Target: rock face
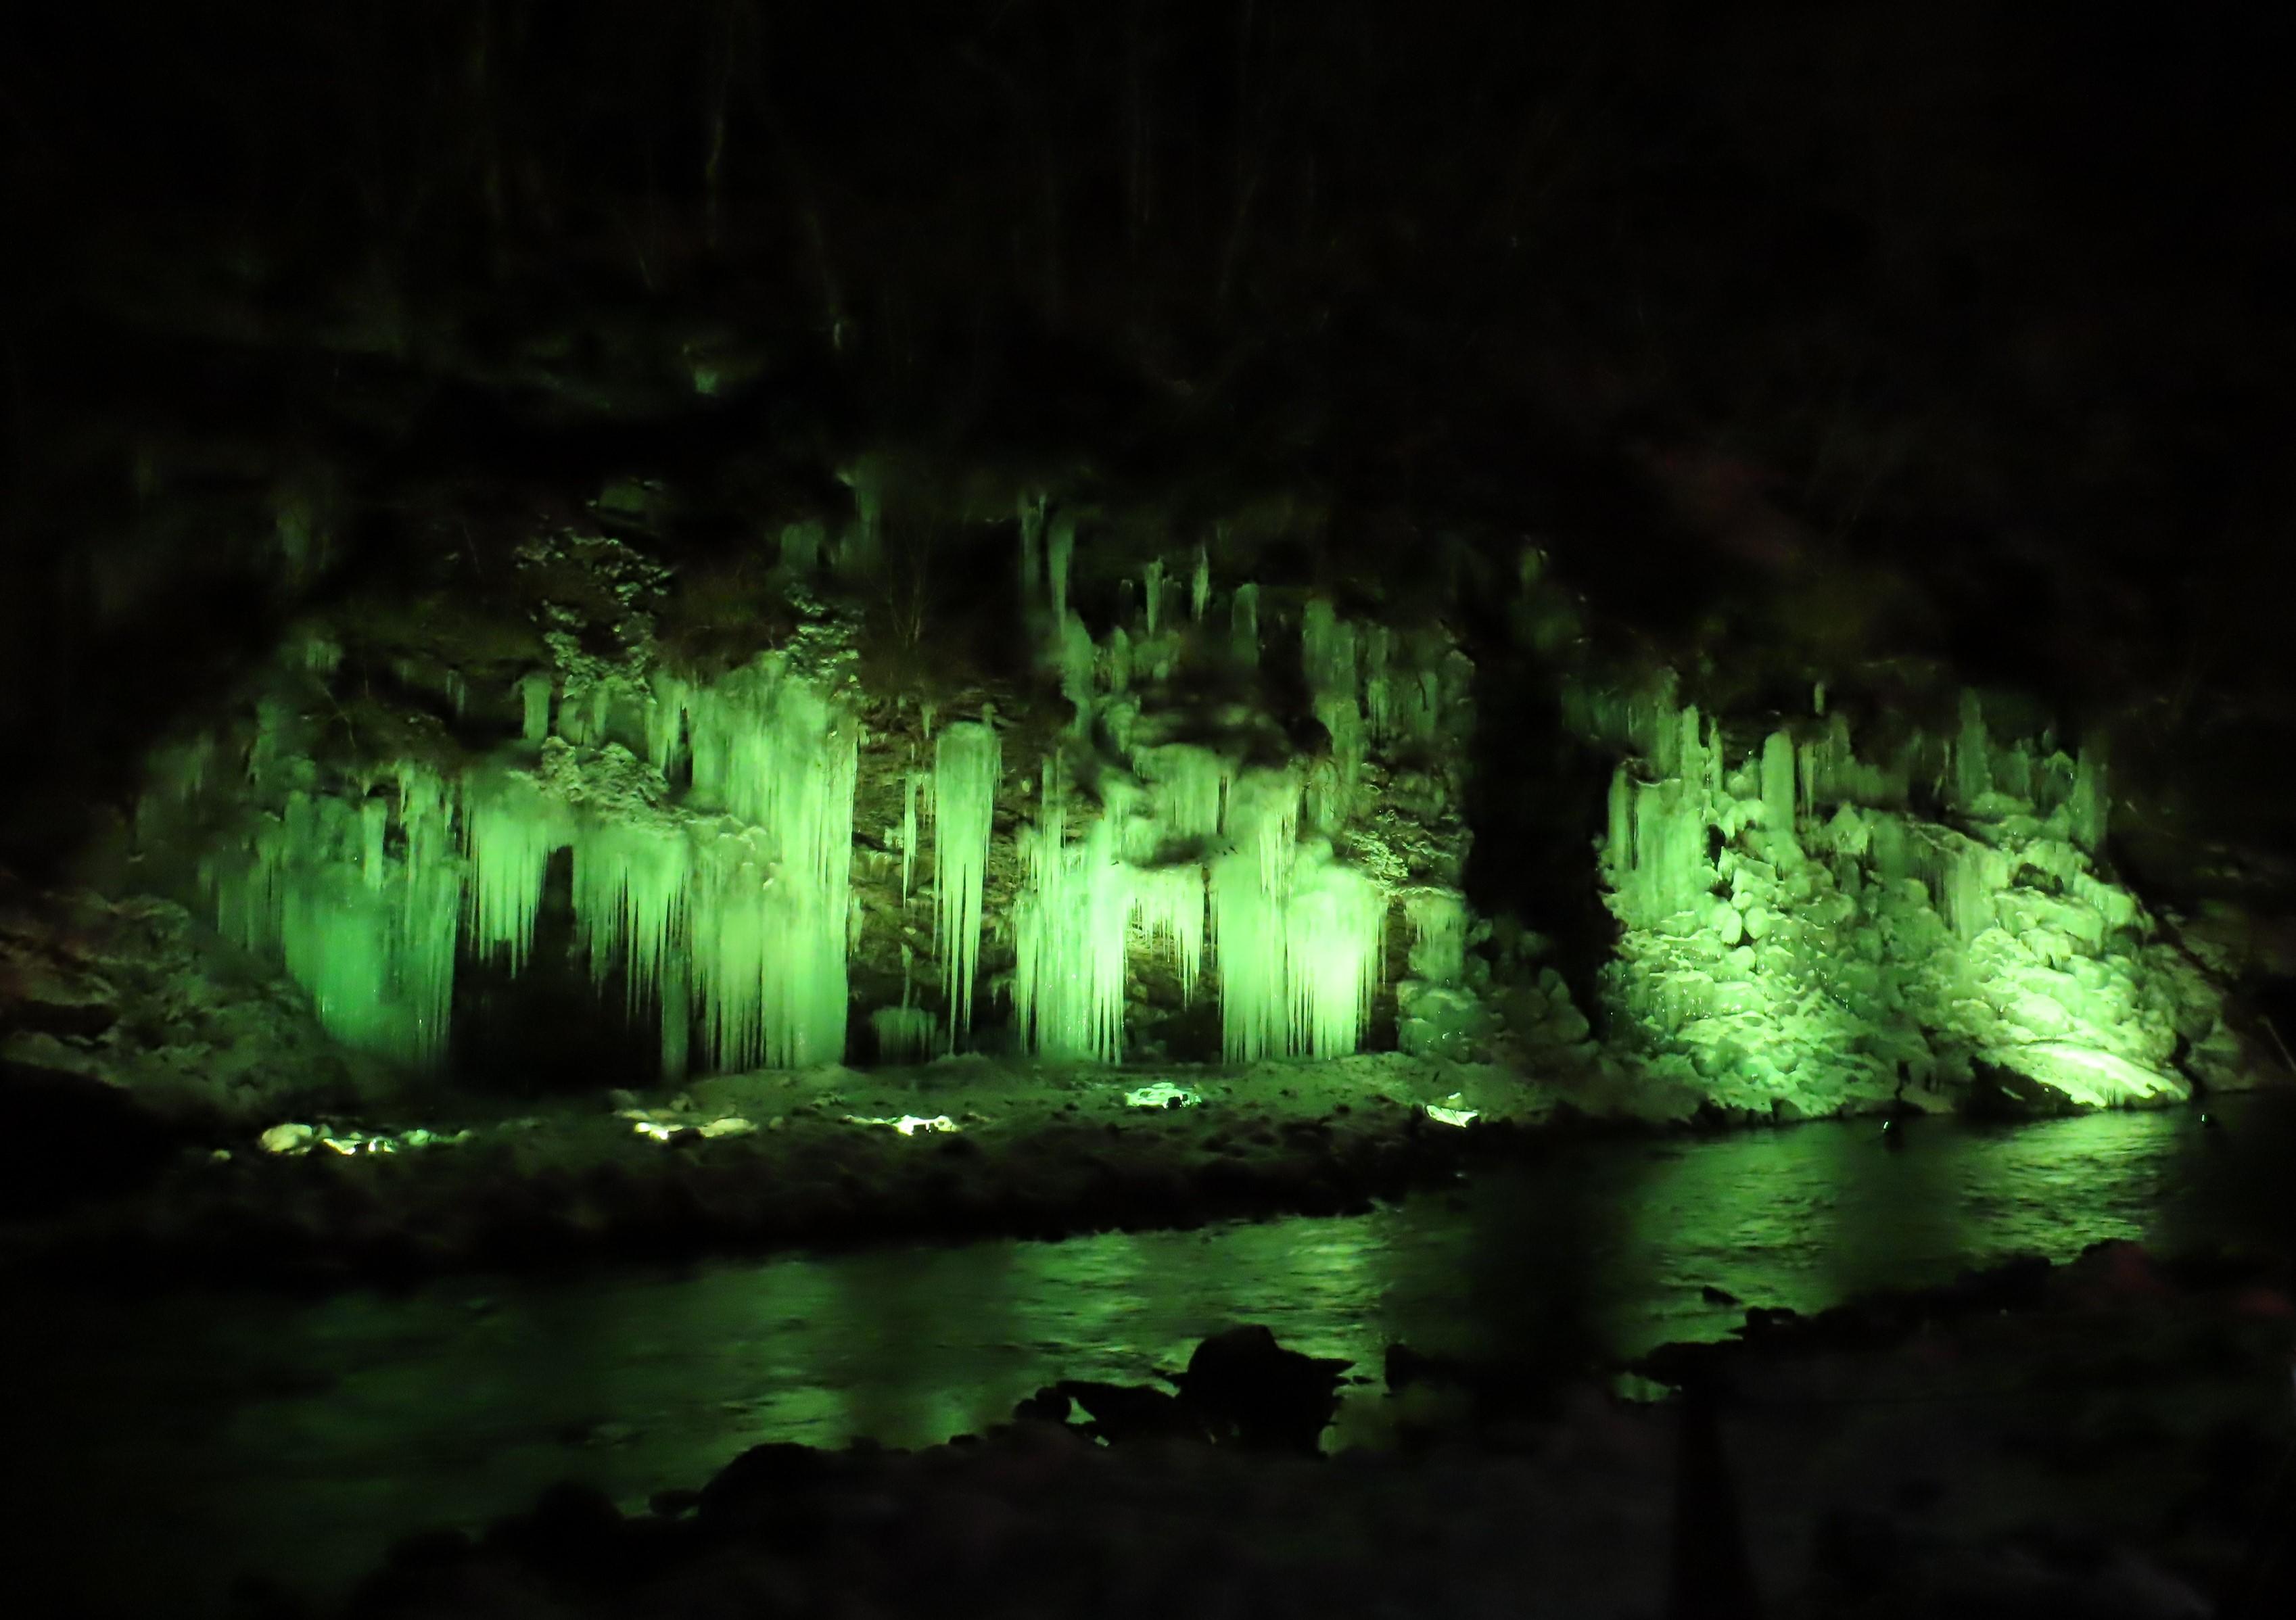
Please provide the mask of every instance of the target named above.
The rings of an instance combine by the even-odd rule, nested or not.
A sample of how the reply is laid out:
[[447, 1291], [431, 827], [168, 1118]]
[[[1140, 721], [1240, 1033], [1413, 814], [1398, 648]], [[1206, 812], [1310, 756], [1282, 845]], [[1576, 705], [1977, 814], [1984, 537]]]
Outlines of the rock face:
[[0, 1105], [10, 1119], [1, 1183], [12, 1207], [29, 1209], [138, 1182], [184, 1142], [209, 1138], [266, 1117], [292, 1100], [306, 1106], [348, 1106], [363, 1078], [323, 1030], [299, 992], [217, 949], [178, 904], [147, 897], [113, 903], [90, 894], [37, 894], [0, 875]]
[[[621, 530], [538, 536], [515, 551], [512, 587], [542, 634], [522, 657], [359, 619], [306, 625], [248, 689], [242, 716], [157, 754], [136, 828], [153, 868], [195, 870], [226, 934], [284, 964], [342, 1042], [398, 1063], [438, 1068], [473, 1050], [456, 1020], [484, 1014], [473, 986], [584, 978], [657, 1033], [648, 1067], [661, 1076], [983, 1050], [1061, 1059], [1330, 1057], [1388, 1043], [1401, 896], [1441, 892], [1455, 901], [1443, 984], [1460, 980], [1462, 793], [1472, 668], [1448, 632], [1344, 617], [1324, 594], [1228, 576], [1204, 545], [1128, 529], [1103, 509], [1026, 495], [1013, 516], [1024, 559], [1003, 612], [1019, 666], [888, 664], [885, 630], [865, 610], [891, 536], [898, 470], [865, 458], [850, 468], [851, 518], [791, 524], [761, 593], [781, 617], [733, 626], [746, 653], [729, 669], [697, 650], [692, 593], [621, 504], [599, 507]], [[1444, 1050], [1469, 1057], [1480, 1044], [1470, 1007], [1451, 1021]], [[328, 724], [355, 701], [390, 711], [340, 735]]]
[[[1260, 552], [1101, 493], [1020, 483], [993, 523], [954, 495], [948, 474], [874, 452], [844, 466], [845, 501], [786, 511], [769, 552], [751, 539], [738, 582], [677, 554], [678, 489], [615, 481], [583, 517], [526, 530], [456, 611], [359, 599], [299, 622], [212, 723], [155, 750], [134, 822], [144, 870], [194, 897], [234, 943], [283, 968], [341, 1045], [405, 1068], [543, 1075], [570, 1090], [857, 1060], [903, 1063], [959, 1051], [1104, 1063], [1324, 1059], [1390, 1047], [1429, 1060], [1640, 1080], [1734, 1113], [1797, 1118], [1897, 1102], [1948, 1106], [1975, 1084], [2028, 1110], [2162, 1101], [2239, 1080], [2250, 1060], [2205, 961], [2163, 931], [2108, 865], [2102, 760], [1967, 694], [1956, 732], [1889, 731], [1861, 756], [1845, 706], [1752, 731], [1702, 716], [1648, 656], [1600, 665], [1580, 602], [1523, 554], [1515, 616], [1555, 623], [1531, 691], [1557, 711], [1557, 742], [1616, 765], [1600, 847], [1557, 910], [1603, 891], [1614, 927], [1567, 958], [1541, 932], [1552, 917], [1480, 916], [1469, 894], [1469, 779], [1513, 740], [1513, 715], [1477, 719], [1478, 668], [1444, 618], [1342, 605], [1335, 590], [1253, 576]], [[68, 1072], [135, 995], [115, 975], [24, 955], [16, 1061]], [[921, 582], [890, 622], [884, 594], [922, 562], [904, 546], [961, 550], [978, 576], [939, 594]]]

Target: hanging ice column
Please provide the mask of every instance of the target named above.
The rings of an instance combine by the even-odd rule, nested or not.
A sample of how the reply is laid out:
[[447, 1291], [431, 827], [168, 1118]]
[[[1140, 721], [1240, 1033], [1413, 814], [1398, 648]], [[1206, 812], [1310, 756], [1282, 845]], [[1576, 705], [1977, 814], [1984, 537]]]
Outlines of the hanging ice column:
[[572, 842], [571, 817], [563, 803], [546, 799], [530, 777], [508, 774], [464, 786], [463, 832], [470, 864], [468, 895], [470, 941], [476, 951], [504, 956], [513, 974], [522, 969], [531, 950], [534, 925], [553, 853]]
[[1019, 839], [1027, 883], [1014, 907], [1015, 970], [1013, 996], [1016, 1025], [1030, 1049], [1043, 1055], [1114, 1063], [1121, 1057], [1127, 945], [1132, 901], [1131, 870], [1120, 861], [1115, 843], [1113, 808], [1095, 820], [1081, 840], [1071, 842], [1066, 833], [1066, 793], [1055, 761], [1046, 761], [1038, 824], [1022, 829]]
[[[1717, 874], [1709, 848], [1720, 762], [1719, 737], [1710, 738], [1694, 705], [1660, 730], [1652, 749], [1653, 763], [1663, 774], [1659, 781], [1644, 781], [1624, 763], [1614, 773], [1609, 798], [1609, 829], [1603, 852], [1606, 876], [1618, 894], [1621, 917], [1632, 926], [1652, 926], [1670, 916], [1698, 910], [1710, 899]], [[1784, 806], [1791, 830], [1792, 798], [1788, 792]]]
[[1302, 624], [1303, 669], [1316, 716], [1332, 740], [1328, 761], [1319, 763], [1310, 781], [1308, 802], [1310, 824], [1327, 832], [1337, 828], [1351, 814], [1364, 764], [1365, 735], [1362, 707], [1358, 700], [1357, 647], [1353, 626], [1338, 619], [1331, 604], [1319, 597], [1307, 604]]
[[1381, 974], [1387, 897], [1368, 877], [1335, 863], [1324, 840], [1296, 841], [1300, 788], [1290, 773], [1251, 772], [1235, 781], [1229, 796], [1227, 834], [1234, 849], [1212, 868], [1211, 885], [1221, 989], [1224, 1055], [1231, 1062], [1250, 1062], [1267, 1056], [1336, 1057], [1357, 1050]]
[[800, 1066], [837, 1060], [844, 1051], [848, 1007], [846, 958], [857, 732], [840, 705], [769, 657], [685, 698], [695, 798], [747, 825], [725, 825], [698, 850], [691, 897], [690, 953], [708, 1056], [712, 1067]]
[[1001, 747], [991, 723], [964, 723], [949, 726], [937, 741], [933, 782], [935, 837], [935, 916], [948, 1012], [950, 1050], [970, 1030], [981, 932], [982, 898], [996, 793], [1001, 778]]

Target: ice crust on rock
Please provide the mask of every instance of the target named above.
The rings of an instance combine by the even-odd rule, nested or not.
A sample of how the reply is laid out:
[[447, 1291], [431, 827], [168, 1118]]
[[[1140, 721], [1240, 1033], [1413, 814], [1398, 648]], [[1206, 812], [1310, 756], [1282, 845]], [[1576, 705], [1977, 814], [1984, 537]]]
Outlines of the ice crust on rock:
[[[2095, 864], [2104, 830], [2103, 772], [2095, 759], [1995, 741], [1973, 696], [1964, 704], [1959, 732], [1944, 741], [1917, 736], [1881, 765], [1858, 758], [1840, 709], [1810, 736], [1773, 732], [1727, 771], [1722, 733], [1662, 686], [1651, 694], [1578, 700], [1578, 723], [1633, 749], [1614, 776], [1601, 854], [1610, 907], [1625, 929], [1616, 959], [1604, 972], [1605, 994], [1646, 1072], [1697, 1084], [1730, 1106], [1821, 1110], [1967, 1084], [1980, 1063], [2021, 1075], [2070, 1105], [2110, 1106], [2183, 1097], [2191, 1087], [2177, 1064], [2208, 1064], [2236, 1044], [2224, 1028], [2220, 995], [2161, 937], [2136, 898]], [[1941, 788], [1950, 826], [1919, 812], [1915, 783]]]

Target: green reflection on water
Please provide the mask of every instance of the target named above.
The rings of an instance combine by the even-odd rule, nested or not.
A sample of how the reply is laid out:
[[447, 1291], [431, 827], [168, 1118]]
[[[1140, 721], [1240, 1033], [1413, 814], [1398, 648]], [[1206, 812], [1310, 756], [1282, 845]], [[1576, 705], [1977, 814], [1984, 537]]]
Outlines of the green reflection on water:
[[[2096, 1116], [2005, 1131], [1924, 1122], [1893, 1152], [1871, 1124], [1744, 1133], [1698, 1141], [1558, 1142], [1521, 1167], [1362, 1216], [1023, 1243], [921, 1246], [548, 1281], [447, 1282], [401, 1296], [349, 1294], [305, 1302], [210, 1295], [26, 1297], [16, 1321], [39, 1402], [15, 1460], [46, 1534], [82, 1550], [76, 1567], [122, 1583], [165, 1577], [168, 1613], [187, 1613], [182, 1583], [215, 1591], [242, 1561], [321, 1588], [340, 1583], [409, 1528], [499, 1514], [558, 1477], [587, 1477], [629, 1503], [664, 1485], [695, 1484], [742, 1448], [764, 1439], [925, 1444], [1002, 1420], [1015, 1400], [1057, 1376], [1144, 1380], [1218, 1326], [1261, 1321], [1298, 1349], [1349, 1358], [1375, 1379], [1387, 1343], [1554, 1366], [1726, 1330], [1741, 1313], [1701, 1289], [1807, 1310], [1874, 1287], [1922, 1285], [2021, 1251], [2068, 1255], [2099, 1239], [2282, 1240], [2289, 1228], [2285, 1150], [2296, 1130], [2261, 1100], [2224, 1132], [2203, 1132], [2191, 1114]], [[1376, 1386], [1357, 1392], [1356, 1411], [1377, 1410]]]

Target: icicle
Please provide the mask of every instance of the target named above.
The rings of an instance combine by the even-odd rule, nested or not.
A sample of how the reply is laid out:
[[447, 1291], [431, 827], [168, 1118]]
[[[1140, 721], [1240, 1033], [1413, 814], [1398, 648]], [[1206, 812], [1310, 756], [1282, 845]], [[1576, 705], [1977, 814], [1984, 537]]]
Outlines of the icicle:
[[504, 957], [511, 972], [521, 971], [531, 949], [533, 929], [552, 853], [571, 841], [571, 828], [563, 805], [545, 798], [530, 778], [512, 775], [466, 785], [463, 827], [470, 863], [470, 936], [474, 950]]
[[1200, 544], [1192, 583], [1191, 599], [1193, 617], [1200, 621], [1205, 617], [1210, 600], [1210, 575], [1207, 548]]
[[687, 1009], [681, 987], [674, 994], [671, 977], [687, 946], [685, 922], [693, 869], [689, 841], [675, 826], [614, 822], [586, 823], [573, 839], [571, 897], [578, 935], [586, 952], [594, 984], [603, 986], [617, 958], [623, 963], [626, 1006], [634, 1015], [652, 999], [660, 1001], [666, 1065], [675, 1050], [682, 1068]]
[[1042, 571], [1042, 538], [1046, 499], [1040, 494], [1021, 498], [1019, 509], [1021, 547], [1021, 565], [1024, 607], [1033, 613], [1037, 605]]
[[1291, 1000], [1287, 1051], [1293, 1055], [1321, 1058], [1342, 1056], [1357, 1049], [1381, 975], [1387, 899], [1369, 877], [1332, 862], [1327, 846], [1319, 841], [1300, 850], [1286, 917], [1286, 974]]
[[1088, 629], [1075, 616], [1066, 616], [1058, 625], [1058, 655], [1062, 692], [1074, 707], [1070, 727], [1078, 736], [1089, 730], [1093, 712], [1097, 651]]
[[785, 523], [779, 536], [779, 554], [782, 566], [792, 573], [808, 577], [817, 569], [826, 526], [817, 518]]
[[912, 889], [917, 839], [917, 794], [921, 777], [919, 772], [910, 771], [904, 777], [902, 823], [900, 832], [902, 853], [902, 901], [905, 908], [907, 904]]
[[1054, 522], [1048, 549], [1048, 563], [1053, 610], [1056, 621], [1065, 621], [1068, 617], [1068, 602], [1071, 565], [1076, 540], [1075, 520], [1071, 515], [1064, 513]]
[[1319, 598], [1308, 603], [1302, 624], [1303, 669], [1315, 716], [1324, 725], [1332, 743], [1328, 768], [1319, 770], [1310, 790], [1310, 822], [1325, 832], [1336, 830], [1352, 811], [1365, 756], [1365, 724], [1357, 693], [1357, 643], [1353, 627], [1338, 619], [1330, 603]]
[[1064, 836], [1065, 797], [1054, 761], [1046, 761], [1038, 823], [1021, 830], [1021, 845], [1028, 880], [1013, 912], [1016, 959], [1013, 995], [1016, 1022], [1029, 1048], [1041, 1055], [1114, 1062], [1121, 1056], [1125, 955], [1131, 906], [1129, 871], [1117, 858], [1111, 815], [1095, 821], [1080, 842], [1070, 844]]
[[1760, 764], [1760, 789], [1765, 824], [1775, 832], [1792, 838], [1796, 830], [1795, 763], [1792, 740], [1783, 731], [1770, 733], [1765, 740]]
[[522, 727], [524, 740], [530, 745], [539, 745], [550, 733], [553, 681], [548, 675], [537, 672], [526, 675], [518, 684], [522, 705]]
[[1961, 724], [1954, 755], [1956, 802], [1964, 811], [1972, 808], [1980, 798], [1991, 790], [1990, 739], [1983, 716], [1981, 702], [1974, 691], [1964, 690], [1961, 701]]
[[1715, 871], [1708, 847], [1710, 824], [1703, 791], [1677, 779], [1661, 782], [1634, 784], [1632, 802], [1632, 856], [1619, 888], [1625, 920], [1634, 926], [1650, 926], [1701, 904], [1711, 889]]
[[1405, 914], [1414, 934], [1407, 964], [1413, 976], [1434, 984], [1456, 985], [1464, 979], [1467, 912], [1464, 897], [1455, 890], [1424, 889], [1412, 892], [1405, 900]]
[[697, 860], [692, 904], [693, 976], [712, 1068], [726, 1068], [759, 1060], [780, 1067], [832, 1061], [841, 1055], [847, 1017], [847, 957], [857, 732], [850, 717], [809, 683], [788, 675], [771, 655], [693, 696], [690, 742], [695, 797], [751, 825], [707, 841]]
[[[1135, 764], [1148, 784], [1151, 817], [1158, 839], [1193, 845], [1211, 839], [1220, 827], [1223, 787], [1230, 767], [1212, 750], [1194, 744], [1172, 743], [1143, 751]], [[1147, 858], [1158, 858], [1161, 851], [1151, 849]]]
[[683, 727], [691, 700], [691, 688], [676, 677], [658, 667], [651, 675], [645, 713], [645, 736], [648, 761], [667, 778], [675, 767], [683, 738]]
[[1109, 689], [1113, 693], [1120, 694], [1128, 691], [1132, 674], [1132, 646], [1129, 634], [1119, 624], [1111, 631], [1107, 656]]
[[1204, 953], [1207, 897], [1205, 873], [1201, 866], [1191, 863], [1151, 868], [1134, 871], [1131, 880], [1135, 911], [1144, 931], [1153, 940], [1168, 940], [1175, 953], [1183, 1005], [1190, 1003], [1200, 975]]
[[1256, 584], [1247, 583], [1238, 586], [1233, 600], [1231, 634], [1232, 653], [1239, 662], [1256, 666], [1259, 660], [1260, 646], [1258, 606], [1259, 591]]
[[1290, 773], [1252, 770], [1232, 782], [1226, 824], [1231, 852], [1214, 863], [1210, 877], [1220, 985], [1224, 1056], [1234, 1064], [1290, 1051], [1291, 1006], [1286, 965], [1284, 913], [1294, 858], [1300, 787]]
[[1158, 634], [1166, 569], [1163, 560], [1160, 557], [1151, 559], [1145, 567], [1144, 583], [1144, 602], [1145, 624], [1148, 635], [1152, 638]]
[[201, 880], [216, 904], [219, 928], [249, 949], [277, 952], [288, 975], [308, 993], [324, 1027], [345, 1044], [411, 1064], [433, 1065], [446, 1050], [463, 870], [453, 847], [450, 808], [443, 786], [431, 773], [409, 765], [399, 771], [400, 858], [389, 859], [374, 806], [390, 808], [381, 798], [359, 805], [293, 791], [282, 815], [260, 831], [244, 859], [219, 853], [202, 863]]
[[1230, 1063], [1247, 1063], [1269, 1056], [1337, 1056], [1357, 1048], [1380, 973], [1386, 899], [1369, 878], [1335, 863], [1324, 841], [1295, 844], [1299, 788], [1287, 773], [1254, 773], [1236, 782], [1228, 821], [1234, 851], [1215, 863], [1210, 879], [1220, 978], [1224, 1056]]
[[941, 953], [951, 1046], [970, 1031], [981, 929], [982, 900], [996, 797], [1002, 775], [1000, 740], [991, 723], [960, 723], [945, 729], [936, 747], [934, 786], [936, 937]]
[[921, 1062], [930, 1057], [939, 1031], [930, 1010], [906, 1005], [877, 1009], [870, 1015], [879, 1062], [889, 1065], [905, 1065]]
[[389, 874], [385, 853], [390, 806], [388, 801], [379, 795], [369, 795], [360, 805], [362, 840], [361, 868], [369, 892], [380, 892], [386, 883]]
[[1624, 892], [1635, 864], [1632, 815], [1635, 783], [1628, 765], [1622, 763], [1614, 769], [1607, 800], [1607, 832], [1601, 854], [1605, 880], [1613, 890]]
[[2066, 803], [2067, 820], [2075, 842], [2092, 853], [2103, 848], [2107, 836], [2110, 800], [2105, 764], [2101, 751], [2084, 745], [2079, 752], [2071, 790]]
[[1387, 626], [1374, 624], [1366, 633], [1363, 650], [1365, 677], [1365, 708], [1368, 735], [1374, 744], [1385, 746], [1394, 734], [1392, 694], [1390, 673], [1390, 658], [1392, 636]]

